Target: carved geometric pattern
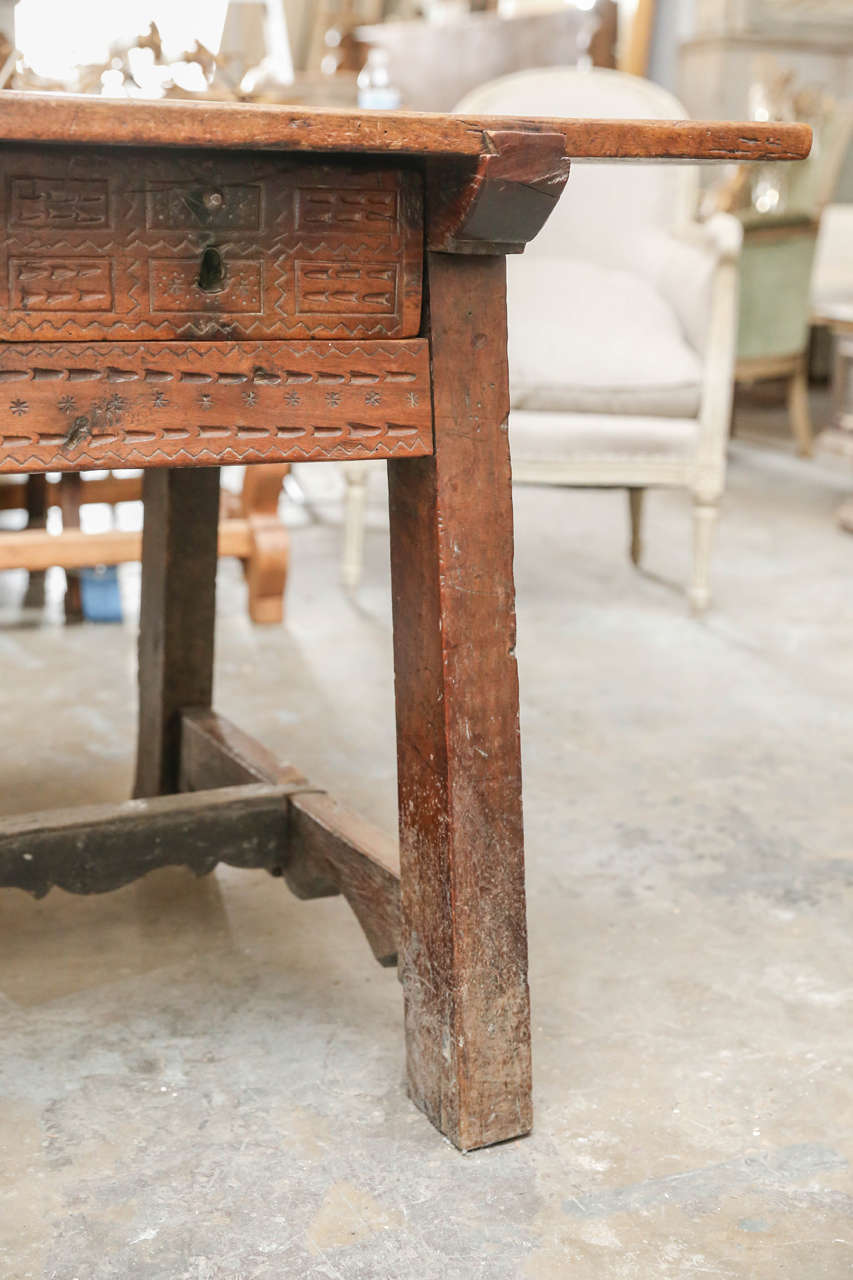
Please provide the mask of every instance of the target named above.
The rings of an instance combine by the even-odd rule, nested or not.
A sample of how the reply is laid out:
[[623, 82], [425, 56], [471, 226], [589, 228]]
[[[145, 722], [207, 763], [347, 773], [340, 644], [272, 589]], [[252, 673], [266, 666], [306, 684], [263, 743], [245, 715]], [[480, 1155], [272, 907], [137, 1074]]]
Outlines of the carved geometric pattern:
[[11, 257], [9, 261], [9, 293], [11, 309], [26, 311], [30, 314], [41, 312], [108, 312], [113, 309], [114, 299], [109, 260], [83, 257], [71, 258], [50, 258], [46, 257], [20, 258]]
[[[406, 338], [420, 329], [423, 216], [421, 175], [374, 162], [356, 165], [259, 152], [234, 154], [184, 150], [17, 148], [0, 153], [0, 341], [215, 340]], [[201, 263], [215, 251], [218, 274], [210, 281]]]
[[18, 178], [12, 177], [9, 184], [8, 226], [26, 229], [39, 229], [43, 228], [85, 230], [108, 227], [108, 186], [107, 181], [40, 178], [36, 177]]
[[258, 231], [262, 230], [262, 212], [263, 190], [260, 184], [243, 186], [231, 183], [214, 185], [207, 191], [200, 191], [196, 183], [176, 182], [169, 185], [149, 188], [147, 192], [146, 211], [146, 229], [164, 231], [185, 230], [192, 231], [201, 227], [213, 230], [241, 230]]
[[199, 272], [198, 259], [164, 258], [150, 258], [148, 266], [149, 292], [149, 304], [152, 312], [202, 312], [219, 314], [227, 306], [229, 313], [246, 313], [263, 314], [262, 262], [247, 260], [232, 262], [221, 291], [205, 293], [194, 288]]
[[297, 199], [296, 226], [298, 230], [313, 230], [337, 226], [371, 230], [381, 228], [386, 232], [393, 230], [397, 217], [396, 193], [391, 191], [359, 192], [312, 189], [306, 187], [300, 190]]
[[296, 310], [299, 314], [312, 313], [345, 313], [353, 307], [364, 313], [386, 313], [394, 308], [397, 283], [397, 267], [383, 266], [365, 267], [349, 263], [326, 263], [298, 261], [295, 265]]
[[92, 469], [425, 456], [433, 451], [428, 343], [423, 339], [391, 342], [139, 343], [0, 344], [0, 474]]

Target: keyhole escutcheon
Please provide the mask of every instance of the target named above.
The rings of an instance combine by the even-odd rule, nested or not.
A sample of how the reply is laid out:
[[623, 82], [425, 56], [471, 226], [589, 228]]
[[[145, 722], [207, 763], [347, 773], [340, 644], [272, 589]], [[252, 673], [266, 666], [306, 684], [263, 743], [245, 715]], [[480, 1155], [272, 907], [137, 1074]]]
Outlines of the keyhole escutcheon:
[[215, 292], [222, 291], [225, 287], [225, 266], [220, 251], [214, 247], [210, 246], [203, 250], [197, 283], [199, 288], [206, 292]]

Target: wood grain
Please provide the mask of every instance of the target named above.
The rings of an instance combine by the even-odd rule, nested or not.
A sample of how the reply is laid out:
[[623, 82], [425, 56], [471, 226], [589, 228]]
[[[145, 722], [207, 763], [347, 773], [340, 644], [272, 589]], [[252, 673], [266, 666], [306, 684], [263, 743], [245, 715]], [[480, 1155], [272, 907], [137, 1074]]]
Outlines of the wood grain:
[[[60, 509], [63, 530], [72, 531], [79, 530], [83, 480], [82, 475], [76, 472], [61, 474], [59, 484]], [[82, 622], [84, 617], [82, 594], [82, 585], [79, 573], [73, 569], [68, 569], [65, 574], [66, 584], [64, 599], [64, 610], [66, 622], [77, 623]]]
[[560, 134], [537, 134], [490, 131], [490, 151], [473, 162], [432, 160], [427, 163], [427, 244], [433, 250], [457, 253], [521, 252], [543, 226], [558, 201], [569, 176], [570, 163], [563, 151], [564, 140]]
[[0, 340], [53, 340], [401, 338], [418, 334], [421, 307], [422, 201], [420, 175], [410, 169], [262, 154], [47, 147], [5, 147], [0, 154], [0, 183], [3, 233], [0, 237]]
[[286, 854], [288, 785], [251, 785], [185, 795], [131, 801], [125, 804], [92, 805], [0, 819], [0, 888], [17, 887], [40, 897], [54, 886], [79, 895], [114, 891], [151, 871], [168, 866], [186, 866], [199, 875], [208, 874], [219, 861], [237, 867], [277, 871]]
[[[23, 505], [27, 513], [27, 529], [46, 531], [47, 516], [51, 498], [51, 488], [46, 476], [42, 474], [27, 476], [23, 484], [0, 487], [0, 503], [7, 497], [11, 496], [23, 500], [12, 505]], [[46, 582], [44, 569], [30, 570], [24, 602], [25, 607], [42, 608], [45, 602], [45, 590]], [[54, 481], [54, 487], [58, 491], [58, 484]]]
[[[36, 572], [43, 571], [54, 565], [76, 569], [140, 561], [142, 554], [142, 533], [134, 530], [111, 529], [100, 532], [84, 532], [79, 529], [64, 530], [61, 534], [51, 533], [44, 529], [4, 530], [0, 536], [0, 571], [18, 568]], [[250, 560], [255, 548], [252, 523], [246, 519], [235, 518], [220, 521], [218, 535], [218, 555]]]
[[[290, 469], [288, 464], [246, 468], [241, 495], [242, 507], [251, 531], [252, 553], [244, 565], [248, 589], [248, 607], [251, 621], [261, 624], [279, 624], [283, 619], [283, 606], [289, 560], [289, 532], [277, 513], [283, 482]], [[220, 557], [222, 535], [220, 531]]]
[[806, 158], [811, 145], [811, 130], [803, 124], [529, 119], [514, 117], [471, 117], [380, 111], [345, 112], [262, 105], [167, 101], [147, 103], [59, 94], [33, 94], [12, 91], [4, 93], [0, 107], [0, 141], [106, 144], [113, 146], [151, 146], [419, 155], [487, 155], [489, 130], [559, 133], [565, 138], [565, 154], [571, 159], [597, 159], [794, 160]]
[[469, 1149], [524, 1134], [531, 1126], [531, 1079], [514, 599], [511, 488], [507, 422], [509, 403], [506, 357], [505, 263], [498, 257], [459, 258], [432, 252], [428, 257], [436, 456], [389, 466], [392, 582], [403, 919], [401, 973], [405, 994], [409, 1089], [414, 1100], [459, 1148]]
[[146, 472], [143, 491], [144, 512], [138, 670], [139, 712], [135, 796], [148, 796], [179, 791], [181, 708], [210, 706], [212, 693], [219, 498], [219, 468], [201, 468], [192, 470], [160, 470]]
[[[103, 503], [111, 505], [121, 502], [140, 501], [142, 494], [142, 476], [127, 476], [117, 477], [109, 473], [103, 476], [93, 477], [85, 482], [85, 503]], [[0, 486], [0, 510], [28, 509], [30, 504], [27, 494], [29, 483], [5, 483]], [[46, 481], [44, 474], [33, 476], [34, 480], [45, 482], [44, 499], [48, 507], [59, 503], [60, 489], [59, 481]], [[31, 516], [27, 525], [31, 528], [40, 528], [33, 521]]]
[[[265, 746], [207, 706], [188, 706], [181, 711], [181, 746], [179, 776], [179, 786], [182, 791], [194, 791], [220, 787], [228, 787], [251, 782], [298, 783], [303, 787], [308, 785], [306, 778], [292, 765], [280, 763]], [[335, 894], [338, 890], [331, 886], [328, 893]]]
[[217, 464], [420, 456], [432, 450], [428, 343], [420, 338], [404, 342], [220, 343], [0, 343], [0, 474], [159, 466], [209, 466]]
[[347, 811], [323, 791], [312, 791], [310, 783], [290, 765], [279, 765], [268, 751], [250, 737], [212, 711], [202, 709], [183, 712], [180, 783], [184, 790], [254, 781], [293, 785], [297, 788], [289, 798], [288, 855], [281, 867], [287, 885], [301, 899], [342, 893], [355, 914], [377, 960], [384, 966], [396, 964], [400, 929], [400, 887], [394, 843], [365, 820]]

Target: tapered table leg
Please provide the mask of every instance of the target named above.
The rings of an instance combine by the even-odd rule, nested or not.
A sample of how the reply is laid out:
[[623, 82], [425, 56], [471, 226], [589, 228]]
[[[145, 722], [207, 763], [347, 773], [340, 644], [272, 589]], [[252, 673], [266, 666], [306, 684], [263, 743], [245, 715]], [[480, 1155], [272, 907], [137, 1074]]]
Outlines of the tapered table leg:
[[403, 921], [401, 959], [405, 1003], [409, 1088], [414, 1101], [457, 1146], [467, 1150], [524, 1134], [531, 1128], [531, 1075], [514, 598], [511, 481], [507, 427], [508, 405], [504, 258], [428, 255], [435, 433], [435, 457], [389, 463]]
[[135, 795], [147, 797], [179, 790], [180, 709], [211, 706], [219, 494], [219, 468], [150, 470], [145, 473], [143, 488], [144, 518], [142, 554], [142, 585], [139, 644], [139, 722]]

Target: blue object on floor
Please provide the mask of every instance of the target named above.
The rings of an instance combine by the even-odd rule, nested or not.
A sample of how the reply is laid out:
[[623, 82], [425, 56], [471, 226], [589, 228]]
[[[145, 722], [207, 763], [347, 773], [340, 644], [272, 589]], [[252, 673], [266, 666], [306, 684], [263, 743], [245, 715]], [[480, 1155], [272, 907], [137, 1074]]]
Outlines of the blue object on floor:
[[93, 622], [122, 622], [122, 611], [117, 566], [99, 566], [95, 568], [86, 568], [79, 570], [82, 609], [85, 620]]

